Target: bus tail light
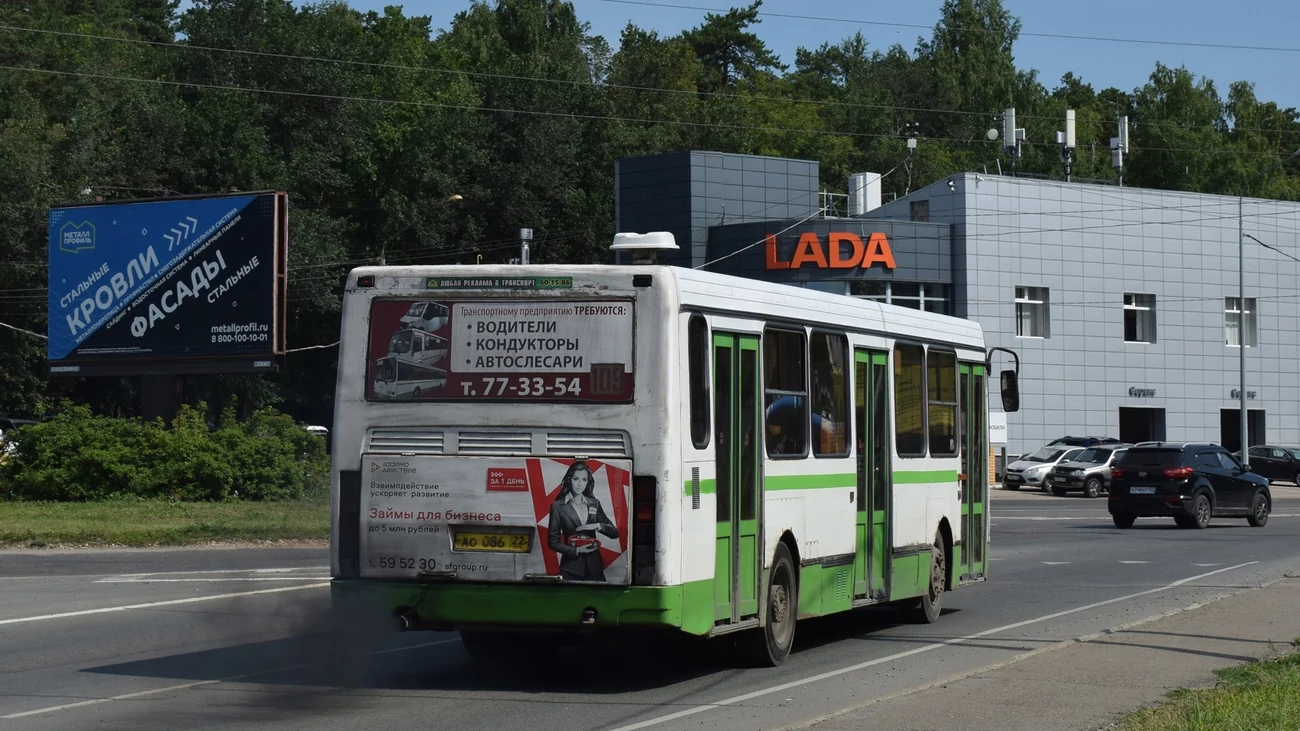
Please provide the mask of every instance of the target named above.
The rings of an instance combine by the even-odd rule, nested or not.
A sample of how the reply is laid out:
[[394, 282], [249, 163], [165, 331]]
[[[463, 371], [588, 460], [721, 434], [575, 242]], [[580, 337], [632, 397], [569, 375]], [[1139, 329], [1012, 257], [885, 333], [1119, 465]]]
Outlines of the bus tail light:
[[339, 541], [338, 556], [341, 576], [352, 577], [360, 575], [359, 549], [360, 544], [361, 490], [361, 473], [357, 470], [344, 470], [339, 472], [339, 518], [338, 529]]
[[655, 569], [655, 520], [657, 483], [655, 478], [650, 476], [633, 476], [632, 533], [632, 557], [633, 571], [632, 584], [644, 586], [653, 584]]

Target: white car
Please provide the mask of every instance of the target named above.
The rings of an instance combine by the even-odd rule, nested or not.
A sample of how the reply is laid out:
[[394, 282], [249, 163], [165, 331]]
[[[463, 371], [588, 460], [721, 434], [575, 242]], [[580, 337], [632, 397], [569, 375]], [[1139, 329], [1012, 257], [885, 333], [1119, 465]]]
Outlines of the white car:
[[1074, 458], [1083, 452], [1085, 448], [1079, 447], [1047, 446], [1023, 457], [1007, 466], [1003, 482], [1004, 489], [1019, 490], [1021, 486], [1035, 486], [1046, 492], [1049, 488], [1046, 479], [1053, 467], [1060, 462]]

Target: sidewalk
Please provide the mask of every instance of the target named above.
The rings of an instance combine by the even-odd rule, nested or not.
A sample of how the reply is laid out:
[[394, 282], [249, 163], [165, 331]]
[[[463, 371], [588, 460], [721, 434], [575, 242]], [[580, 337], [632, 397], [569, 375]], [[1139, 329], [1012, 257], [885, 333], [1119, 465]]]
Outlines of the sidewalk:
[[1300, 635], [1300, 577], [1293, 574], [1275, 583], [1112, 633], [1104, 633], [1037, 651], [1026, 657], [936, 683], [928, 689], [881, 700], [812, 725], [813, 731], [856, 731], [867, 728], [900, 731], [1091, 731], [1112, 727], [1122, 716], [1143, 706], [1161, 703], [1167, 691], [1182, 687], [1211, 687], [1216, 681], [1213, 671], [1284, 653]]

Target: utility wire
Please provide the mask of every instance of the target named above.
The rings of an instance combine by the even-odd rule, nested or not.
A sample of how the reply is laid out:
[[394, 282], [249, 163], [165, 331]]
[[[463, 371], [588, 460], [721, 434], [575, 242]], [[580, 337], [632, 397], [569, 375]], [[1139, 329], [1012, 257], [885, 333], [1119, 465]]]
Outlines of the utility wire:
[[[1066, 40], [1130, 44], [1142, 44], [1197, 48], [1300, 53], [1300, 48], [1183, 41], [1169, 41], [1150, 39], [1092, 36], [1021, 31], [1018, 35], [1022, 37], [1035, 37]], [[839, 17], [828, 17], [760, 11], [756, 15], [777, 18], [830, 22], [838, 24], [852, 24], [907, 28], [933, 31], [936, 27], [932, 25], [867, 20]], [[602, 0], [602, 2], [717, 13], [728, 13], [729, 9], [712, 8], [644, 0]], [[964, 32], [999, 33], [993, 30], [980, 27], [952, 27], [948, 30]]]
[[[837, 137], [888, 139], [900, 139], [900, 135], [889, 133], [872, 133], [704, 122], [537, 110], [516, 109], [412, 100], [403, 100], [257, 88], [233, 85], [163, 79], [154, 79], [18, 66], [0, 65], [0, 70], [30, 73], [160, 85], [275, 95], [333, 101], [347, 101], [477, 112], [516, 114], [595, 121], [618, 121], [645, 124], [659, 124], [686, 127], [786, 134], [802, 134]], [[1260, 155], [1277, 156], [1276, 152], [1211, 148], [1182, 148], [1141, 146], [1133, 149], [1145, 151], [1184, 152], [1217, 155]], [[924, 139], [965, 145], [988, 144], [983, 138], [928, 137]], [[1021, 141], [1023, 146], [1056, 149], [1056, 143]]]
[[[731, 93], [644, 86], [585, 80], [562, 79], [381, 62], [374, 62], [299, 54], [218, 47], [185, 43], [128, 38], [0, 24], [0, 30], [5, 30], [157, 47], [204, 51], [275, 59], [320, 62], [380, 69], [506, 80], [535, 82], [574, 86], [683, 95], [690, 97], [736, 97]], [[828, 100], [805, 99], [754, 94], [746, 94], [745, 99], [818, 106], [978, 117], [996, 116], [1001, 110], [987, 112], [874, 104]], [[1143, 126], [1182, 129], [1219, 129], [1213, 125], [1186, 125], [1168, 122], [1142, 122]], [[1245, 131], [1263, 133], [1283, 133], [1296, 131], [1282, 128], [1254, 128], [1234, 127], [1232, 131]], [[1019, 118], [1058, 121], [1058, 117], [1020, 113]], [[1078, 37], [1083, 40], [1106, 40]]]

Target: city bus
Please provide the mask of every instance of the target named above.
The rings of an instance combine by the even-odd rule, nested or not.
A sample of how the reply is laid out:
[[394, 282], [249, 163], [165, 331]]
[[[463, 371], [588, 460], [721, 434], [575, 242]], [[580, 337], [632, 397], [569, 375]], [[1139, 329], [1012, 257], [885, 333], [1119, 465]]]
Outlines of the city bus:
[[402, 325], [409, 328], [415, 328], [432, 333], [443, 329], [447, 323], [447, 312], [445, 306], [437, 302], [420, 300], [412, 302], [401, 320]]
[[406, 329], [395, 333], [390, 337], [388, 355], [403, 356], [405, 360], [421, 365], [434, 365], [442, 361], [450, 351], [445, 339], [422, 330]]
[[397, 354], [390, 354], [376, 360], [372, 374], [374, 379], [372, 394], [375, 399], [419, 398], [426, 393], [435, 392], [443, 387], [448, 379], [446, 371]]
[[[726, 638], [758, 665], [779, 666], [790, 652], [797, 622], [875, 604], [894, 604], [920, 623], [936, 622], [949, 592], [988, 578], [988, 403], [993, 351], [1004, 350], [1016, 363], [999, 375], [1003, 410], [1018, 409], [1018, 356], [1004, 348], [987, 348], [980, 325], [969, 320], [747, 278], [650, 263], [627, 265], [501, 265], [362, 267], [349, 273], [342, 308], [332, 466], [331, 588], [337, 610], [381, 615], [399, 630], [457, 631], [471, 658], [500, 660], [588, 633], [664, 630], [695, 638]], [[443, 384], [415, 395], [366, 389], [404, 313], [432, 298], [445, 310], [449, 349]]]

